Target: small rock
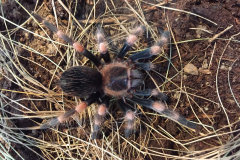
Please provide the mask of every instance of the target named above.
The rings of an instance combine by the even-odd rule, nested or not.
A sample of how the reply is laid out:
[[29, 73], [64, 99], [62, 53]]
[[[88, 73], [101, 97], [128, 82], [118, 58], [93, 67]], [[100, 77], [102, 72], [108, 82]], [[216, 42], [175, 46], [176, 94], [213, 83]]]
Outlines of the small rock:
[[56, 53], [56, 49], [54, 45], [52, 44], [48, 44], [48, 47], [47, 54], [50, 54], [51, 55]]
[[189, 73], [187, 74], [198, 75], [198, 71], [197, 67], [190, 63], [188, 64], [184, 67], [184, 72]]
[[199, 72], [203, 73], [204, 74], [211, 74], [211, 71], [207, 69], [205, 69], [199, 68]]
[[203, 69], [207, 69], [208, 68], [208, 64], [207, 59], [204, 59], [202, 66]]
[[183, 75], [183, 79], [186, 80], [187, 80], [188, 76], [187, 75]]
[[221, 70], [225, 70], [228, 71], [229, 69], [229, 67], [224, 63], [222, 63], [222, 65], [220, 67]]
[[200, 29], [196, 30], [197, 37], [196, 35], [197, 38], [201, 38], [201, 36], [204, 32], [202, 31], [207, 29], [207, 27], [202, 25], [199, 25], [196, 27]]
[[207, 111], [209, 110], [208, 106], [204, 106], [204, 110]]

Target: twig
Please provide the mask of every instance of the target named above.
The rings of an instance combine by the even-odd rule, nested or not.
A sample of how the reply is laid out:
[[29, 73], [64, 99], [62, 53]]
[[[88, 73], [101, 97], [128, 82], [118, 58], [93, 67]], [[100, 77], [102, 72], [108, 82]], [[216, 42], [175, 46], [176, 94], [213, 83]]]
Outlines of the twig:
[[212, 66], [212, 61], [214, 53], [215, 53], [216, 44], [215, 42], [214, 46], [211, 57], [209, 64], [208, 70], [210, 70], [211, 64]]
[[120, 17], [113, 18], [109, 18], [109, 17], [101, 19], [97, 19], [85, 20], [79, 20], [80, 23], [85, 23], [83, 24], [87, 23], [91, 23], [89, 24], [94, 23], [99, 23], [97, 22], [101, 21], [105, 24], [112, 24], [116, 22], [116, 18], [121, 21], [124, 20], [128, 19], [128, 20], [132, 19], [128, 17], [130, 16], [118, 16]]
[[214, 36], [212, 36], [214, 37], [210, 39], [209, 42], [210, 43], [213, 41], [225, 32], [233, 27], [233, 25], [230, 26], [226, 28], [226, 29], [219, 33]]

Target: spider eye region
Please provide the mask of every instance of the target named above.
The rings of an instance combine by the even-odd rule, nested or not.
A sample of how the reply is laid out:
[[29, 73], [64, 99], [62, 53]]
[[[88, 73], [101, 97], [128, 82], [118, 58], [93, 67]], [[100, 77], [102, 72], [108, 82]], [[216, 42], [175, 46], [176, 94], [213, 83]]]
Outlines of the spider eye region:
[[93, 93], [97, 91], [101, 88], [102, 84], [102, 77], [101, 73], [91, 68], [87, 67], [79, 66], [75, 66], [77, 67], [72, 67], [68, 69], [61, 75], [59, 84], [63, 91], [69, 95], [73, 96], [84, 97], [88, 96]]
[[116, 91], [120, 91], [128, 89], [128, 75], [127, 68], [121, 67], [117, 67], [119, 66], [115, 67], [114, 67], [109, 70], [110, 82], [109, 80], [108, 87], [112, 89], [110, 90]]

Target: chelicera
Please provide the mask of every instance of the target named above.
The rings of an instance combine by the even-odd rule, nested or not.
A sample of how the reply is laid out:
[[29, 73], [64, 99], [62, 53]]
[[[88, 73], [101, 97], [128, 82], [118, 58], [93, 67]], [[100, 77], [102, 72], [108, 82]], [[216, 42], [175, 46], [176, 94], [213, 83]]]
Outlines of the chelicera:
[[[164, 93], [160, 92], [156, 89], [152, 89], [138, 90], [143, 83], [143, 72], [137, 68], [148, 71], [153, 70], [155, 66], [151, 63], [138, 63], [137, 60], [149, 58], [160, 53], [162, 47], [168, 43], [170, 35], [168, 31], [163, 32], [159, 41], [154, 45], [149, 48], [137, 53], [131, 55], [128, 59], [124, 60], [125, 55], [132, 47], [137, 40], [139, 36], [143, 34], [145, 27], [141, 26], [137, 27], [128, 37], [125, 43], [114, 61], [111, 60], [108, 52], [107, 45], [102, 29], [99, 27], [96, 33], [99, 53], [100, 52], [105, 64], [102, 64], [100, 60], [96, 57], [79, 43], [74, 41], [60, 30], [59, 30], [52, 24], [45, 20], [37, 14], [33, 14], [37, 21], [43, 24], [72, 46], [79, 52], [91, 60], [96, 66], [98, 70], [93, 69], [88, 67], [80, 66], [71, 67], [62, 73], [59, 83], [61, 88], [66, 94], [83, 98], [84, 97], [88, 98], [71, 110], [56, 118], [50, 120], [40, 126], [41, 129], [45, 129], [58, 124], [62, 123], [74, 114], [78, 112], [82, 112], [86, 107], [99, 100], [101, 101], [96, 114], [95, 114], [93, 130], [91, 137], [93, 139], [97, 138], [98, 133], [107, 111], [111, 97], [115, 97], [121, 109], [125, 113], [125, 117], [127, 124], [125, 130], [125, 136], [128, 137], [134, 132], [135, 113], [134, 109], [127, 104], [126, 100], [130, 101], [151, 109], [159, 113], [166, 115], [168, 118], [178, 122], [181, 124], [193, 129], [196, 129], [196, 124], [187, 120], [176, 112], [166, 107], [164, 103], [168, 98]], [[154, 101], [149, 99], [139, 98], [145, 96], [154, 96], [160, 98], [162, 101]]]

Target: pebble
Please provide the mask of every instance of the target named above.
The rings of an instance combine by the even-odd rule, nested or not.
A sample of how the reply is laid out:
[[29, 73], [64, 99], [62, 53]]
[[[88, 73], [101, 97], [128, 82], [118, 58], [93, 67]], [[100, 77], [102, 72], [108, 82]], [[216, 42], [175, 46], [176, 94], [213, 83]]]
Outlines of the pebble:
[[187, 75], [183, 75], [183, 79], [186, 80], [187, 80], [188, 76]]
[[[196, 35], [197, 38], [201, 38], [201, 36], [204, 32], [202, 31], [207, 29], [207, 27], [202, 25], [198, 25], [197, 28], [200, 28], [196, 30], [197, 37]], [[202, 30], [201, 31], [201, 29], [202, 29]]]
[[199, 68], [199, 70], [197, 70], [201, 73], [206, 74], [211, 74], [211, 71], [207, 69]]
[[204, 59], [202, 66], [203, 69], [207, 69], [208, 68], [208, 64], [207, 59]]
[[198, 75], [198, 71], [197, 67], [190, 63], [188, 64], [184, 67], [184, 72], [189, 73], [187, 74]]
[[221, 70], [225, 70], [228, 71], [229, 69], [230, 68], [226, 65], [224, 64], [226, 63], [222, 63], [222, 65], [220, 67]]
[[52, 44], [48, 44], [48, 48], [47, 53], [50, 54], [50, 55], [55, 53], [56, 51], [56, 49], [54, 45]]

